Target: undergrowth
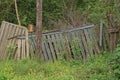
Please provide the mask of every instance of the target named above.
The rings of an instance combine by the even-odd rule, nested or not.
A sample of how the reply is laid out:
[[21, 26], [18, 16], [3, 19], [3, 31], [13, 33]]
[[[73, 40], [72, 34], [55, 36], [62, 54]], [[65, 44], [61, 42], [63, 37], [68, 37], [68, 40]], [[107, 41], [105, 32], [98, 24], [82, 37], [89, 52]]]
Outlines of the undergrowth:
[[110, 62], [109, 63], [111, 67], [116, 78], [120, 80], [120, 44], [118, 44], [116, 49], [115, 49], [114, 53], [110, 59]]
[[65, 59], [59, 60], [53, 63], [49, 62], [38, 62], [34, 60], [29, 60], [29, 59], [18, 61], [8, 60], [0, 62], [0, 80], [117, 80], [113, 74], [113, 73], [108, 63], [109, 59], [108, 54], [104, 54], [106, 55], [96, 56], [97, 57], [87, 59], [85, 64], [81, 63], [81, 61], [79, 60], [75, 60], [67, 61], [63, 60]]

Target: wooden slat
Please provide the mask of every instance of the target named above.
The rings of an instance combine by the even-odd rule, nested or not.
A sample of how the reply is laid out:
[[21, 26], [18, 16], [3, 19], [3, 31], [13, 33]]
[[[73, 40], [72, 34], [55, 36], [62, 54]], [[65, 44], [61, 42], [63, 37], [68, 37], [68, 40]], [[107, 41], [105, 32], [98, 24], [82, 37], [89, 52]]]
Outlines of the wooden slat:
[[29, 42], [28, 35], [28, 31], [29, 30], [25, 29], [25, 33], [26, 39], [25, 37], [26, 43], [26, 57], [29, 57]]
[[62, 49], [61, 43], [60, 42], [60, 38], [59, 34], [55, 34], [55, 37], [56, 45], [59, 55]]
[[51, 35], [51, 37], [54, 47], [53, 46], [54, 49], [56, 58], [59, 57], [60, 51], [59, 53], [59, 49], [57, 45], [58, 45], [57, 42], [56, 38], [55, 40], [55, 35]]
[[18, 46], [17, 55], [17, 60], [21, 59], [20, 58], [21, 50], [21, 40], [19, 38], [18, 42]]
[[70, 32], [69, 34], [68, 32], [69, 44], [71, 47], [71, 53], [73, 58], [76, 58], [76, 55], [73, 50], [74, 50], [73, 46], [74, 46], [73, 40], [75, 39], [75, 35], [74, 32]]
[[57, 43], [60, 51], [62, 50], [62, 46], [60, 42], [60, 34], [55, 34]]
[[[89, 37], [92, 43], [91, 46], [92, 44], [92, 49], [94, 52], [92, 53], [96, 54], [97, 53], [96, 46], [94, 45], [99, 45], [94, 41], [93, 36], [93, 34], [96, 34], [94, 33], [92, 33], [91, 29], [87, 29]], [[95, 56], [93, 54], [90, 56]]]
[[[15, 36], [18, 35], [22, 32], [21, 29], [17, 28], [17, 26], [12, 25], [13, 27], [13, 31], [11, 32], [13, 32], [11, 36]], [[18, 40], [19, 41], [18, 39], [17, 43], [15, 43], [16, 39], [14, 38], [12, 39], [11, 40], [10, 38], [9, 43], [16, 44], [17, 44], [18, 47], [18, 42], [19, 44]], [[20, 52], [16, 52], [15, 56], [18, 61], [18, 56], [20, 59], [19, 53], [22, 53]], [[21, 48], [17, 48], [19, 49]], [[19, 51], [21, 50], [17, 50]], [[20, 44], [19, 45], [20, 47]]]
[[61, 45], [62, 51], [66, 50], [65, 45], [64, 41], [65, 43], [65, 37], [64, 39], [63, 34], [59, 34], [60, 43]]
[[55, 52], [54, 49], [51, 38], [50, 39], [50, 35], [47, 35], [48, 41], [50, 47], [51, 53], [53, 60], [53, 61], [56, 60]]
[[70, 45], [69, 44], [69, 39], [67, 35], [69, 33], [65, 33], [63, 34], [64, 38], [64, 41], [66, 50], [64, 50], [68, 52], [64, 52], [64, 54], [71, 57]]
[[[10, 28], [8, 27], [8, 24], [5, 24], [5, 27], [4, 27], [5, 29], [4, 30], [5, 33], [4, 32], [2, 37], [1, 43], [2, 42], [0, 46], [2, 46], [0, 47], [1, 50], [0, 50], [2, 55], [1, 56], [2, 56], [2, 58], [6, 58], [6, 53], [4, 53], [5, 52], [4, 50], [8, 47], [6, 46], [7, 40], [6, 38], [8, 35], [7, 35], [8, 32], [6, 28]], [[7, 27], [5, 28], [5, 27]], [[3, 53], [4, 53], [4, 54]]]
[[[17, 40], [16, 44], [18, 48], [17, 49], [17, 51], [15, 55], [15, 59], [18, 60], [19, 60], [18, 57], [19, 57], [18, 54], [22, 53], [20, 52], [20, 48], [21, 44], [19, 44], [20, 42], [20, 40]], [[13, 32], [11, 36], [14, 36], [15, 34], [15, 36], [21, 32], [21, 30], [18, 30], [20, 29], [15, 26], [13, 25], [12, 24], [13, 29], [12, 33]], [[10, 43], [14, 44], [14, 40], [15, 42], [14, 38], [12, 39], [10, 39], [9, 42]], [[20, 47], [18, 47], [18, 46], [19, 46]]]
[[45, 43], [46, 42], [42, 41], [42, 49], [44, 57], [44, 60], [47, 61], [48, 61], [48, 56], [45, 49]]
[[[25, 39], [22, 39], [22, 48], [21, 59], [25, 59], [25, 55], [26, 51], [25, 53], [26, 45], [25, 47], [26, 42]], [[23, 28], [21, 34], [25, 34], [25, 30], [24, 32]], [[16, 42], [16, 41], [15, 40], [15, 42]]]
[[20, 53], [21, 59], [25, 59], [25, 39], [23, 39], [21, 40], [22, 44], [21, 42], [21, 49], [22, 47], [21, 51], [21, 55]]
[[89, 52], [88, 46], [86, 41], [85, 38], [83, 30], [81, 30], [80, 33], [81, 34], [81, 38], [85, 51], [86, 54], [85, 55], [87, 58], [87, 55]]
[[102, 40], [103, 36], [103, 22], [101, 22], [100, 26], [100, 30], [99, 37], [100, 35], [99, 44], [102, 48], [102, 42], [103, 38]]
[[86, 35], [84, 35], [86, 38], [86, 40], [89, 52], [89, 54], [88, 52], [89, 56], [92, 56], [93, 54], [92, 46], [93, 48], [92, 43], [89, 37], [88, 33], [86, 29], [84, 29], [84, 34]]
[[[8, 47], [6, 47], [11, 45], [8, 40], [8, 37], [12, 34], [10, 34], [12, 30], [12, 28], [9, 23], [8, 26], [9, 30], [7, 30], [6, 35], [4, 40], [4, 44], [5, 43], [3, 48], [5, 49], [1, 49], [4, 51], [5, 57], [9, 54], [7, 54], [8, 52]], [[6, 25], [6, 27], [7, 27], [7, 26]]]
[[[35, 47], [36, 45], [35, 38], [29, 38], [29, 51], [30, 57], [34, 56], [35, 52]], [[26, 46], [26, 45], [25, 44], [25, 46]], [[25, 52], [26, 52], [26, 51], [25, 50]]]
[[[47, 41], [47, 36], [42, 36], [45, 38], [45, 42], [44, 45], [45, 43], [45, 47], [49, 60], [52, 61], [53, 61], [50, 49], [48, 39]], [[46, 54], [45, 52], [44, 54]]]
[[84, 47], [82, 43], [81, 38], [79, 31], [77, 31], [76, 30], [75, 35], [77, 39], [78, 43], [77, 45], [78, 49], [80, 49], [79, 55], [81, 55], [79, 57], [83, 58], [84, 61], [85, 59], [85, 54]]
[[95, 44], [96, 42], [95, 47], [97, 51], [97, 55], [98, 54], [100, 53], [100, 49], [99, 49], [97, 41], [95, 37], [95, 36], [94, 32], [95, 34], [94, 29], [91, 29], [91, 33], [93, 36], [92, 37], [94, 41]]
[[0, 35], [0, 46], [2, 42], [2, 39], [4, 38], [2, 38], [4, 34], [5, 29], [5, 25], [7, 25], [2, 22]]

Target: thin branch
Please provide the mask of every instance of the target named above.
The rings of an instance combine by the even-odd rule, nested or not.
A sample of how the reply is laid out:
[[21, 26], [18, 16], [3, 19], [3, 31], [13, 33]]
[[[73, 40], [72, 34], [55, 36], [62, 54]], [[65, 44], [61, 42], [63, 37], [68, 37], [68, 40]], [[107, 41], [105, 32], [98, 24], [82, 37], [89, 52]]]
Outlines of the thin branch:
[[19, 17], [17, 4], [16, 0], [14, 0], [15, 4], [16, 15], [18, 22], [19, 25], [21, 25], [20, 18]]

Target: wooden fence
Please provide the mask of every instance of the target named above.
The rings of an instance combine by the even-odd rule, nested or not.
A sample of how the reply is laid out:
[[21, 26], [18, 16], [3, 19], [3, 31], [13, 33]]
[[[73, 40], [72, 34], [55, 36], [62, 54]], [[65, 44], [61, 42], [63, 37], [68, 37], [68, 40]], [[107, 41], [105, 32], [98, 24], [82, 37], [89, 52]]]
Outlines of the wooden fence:
[[[90, 25], [90, 26], [81, 27], [68, 30], [57, 32], [44, 33], [42, 37], [42, 50], [44, 57], [45, 60], [49, 60], [54, 61], [61, 57], [63, 57], [63, 56], [67, 58], [69, 57], [70, 58], [79, 59], [77, 58], [81, 59], [80, 58], [84, 59], [89, 56], [92, 56], [96, 54], [99, 54], [100, 52], [97, 39], [95, 38], [97, 37], [95, 31], [95, 27], [94, 25]], [[35, 39], [35, 35], [30, 35], [29, 37], [29, 41], [31, 49], [29, 50], [33, 50], [29, 52], [35, 53], [32, 51], [35, 51], [36, 42]], [[21, 39], [23, 38], [24, 40], [24, 37], [21, 37]]]
[[[82, 59], [84, 60], [88, 57], [89, 57], [100, 54], [101, 51], [104, 50], [111, 50], [113, 45], [111, 44], [114, 44], [114, 48], [116, 47], [118, 39], [119, 29], [113, 30], [109, 29], [109, 30], [103, 27], [104, 26], [97, 27], [93, 25], [89, 25], [89, 26], [75, 28], [62, 31], [51, 32], [42, 34], [42, 53], [44, 56], [44, 60], [47, 61], [54, 61], [63, 57], [67, 59], [70, 58], [78, 59]], [[24, 27], [19, 26], [14, 24], [3, 21], [1, 26], [0, 33], [0, 60], [12, 54], [15, 59], [20, 60], [18, 59], [23, 59], [28, 57], [32, 57], [35, 53], [36, 49], [36, 35], [31, 33], [28, 34], [28, 30]], [[11, 52], [11, 50], [10, 50], [12, 46], [9, 45], [14, 45], [15, 47], [12, 51], [14, 51], [15, 52]], [[113, 32], [115, 36], [112, 39], [109, 35], [113, 34]]]
[[[17, 40], [18, 39], [14, 37], [22, 35], [26, 36], [25, 41], [26, 41], [24, 45], [25, 47], [26, 45], [25, 52], [25, 56], [27, 56], [28, 58], [29, 54], [29, 50], [28, 37], [28, 33], [27, 29], [18, 25], [17, 25], [3, 21], [1, 26], [0, 33], [0, 60], [1, 60], [9, 56], [12, 56], [16, 59], [21, 59], [19, 58], [23, 59], [23, 57], [22, 57], [20, 52], [18, 48], [22, 48], [18, 46], [18, 44], [22, 44]], [[12, 49], [13, 48], [14, 45], [14, 53]], [[11, 53], [12, 50], [13, 53]]]

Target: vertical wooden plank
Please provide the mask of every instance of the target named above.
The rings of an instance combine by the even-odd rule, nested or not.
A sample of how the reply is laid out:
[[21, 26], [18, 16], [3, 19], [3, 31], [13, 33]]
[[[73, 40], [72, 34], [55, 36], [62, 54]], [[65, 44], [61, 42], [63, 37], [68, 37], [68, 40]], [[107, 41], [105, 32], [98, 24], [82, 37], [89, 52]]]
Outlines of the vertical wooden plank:
[[[26, 47], [25, 49], [26, 45], [25, 46], [26, 43], [25, 38], [23, 38], [22, 41], [22, 50], [21, 55], [21, 59], [24, 59], [25, 57], [25, 53], [26, 49], [25, 51]], [[24, 29], [21, 29], [21, 36], [24, 36], [25, 32]], [[15, 41], [16, 43], [16, 38]]]
[[46, 52], [47, 53], [43, 53], [48, 55], [48, 58], [51, 62], [53, 60], [52, 57], [50, 50], [49, 43], [47, 37], [48, 36], [42, 36], [46, 39], [44, 41]]
[[1, 40], [0, 41], [1, 45], [0, 43], [1, 47], [0, 45], [1, 53], [3, 53], [3, 51], [2, 51], [5, 45], [3, 44], [6, 44], [2, 42], [5, 41], [6, 41], [7, 31], [8, 30], [4, 27], [8, 27], [8, 24], [5, 24], [3, 29], [3, 33], [1, 35]]
[[71, 58], [72, 58], [71, 53], [72, 55], [71, 50], [69, 42], [69, 39], [68, 34], [70, 33], [63, 33], [64, 39], [64, 41], [66, 49], [65, 51], [68, 51], [64, 53], [66, 55], [70, 57]]
[[83, 59], [84, 62], [85, 60], [85, 54], [84, 47], [82, 43], [80, 32], [81, 31], [76, 31], [75, 34], [78, 40], [78, 44], [81, 52], [80, 54]]
[[4, 31], [1, 42], [2, 42], [1, 45], [0, 50], [1, 48], [2, 58], [6, 58], [7, 56], [6, 52], [8, 44], [7, 46], [7, 44], [8, 32], [9, 32], [8, 27], [9, 29], [9, 24], [6, 24], [5, 27]]
[[63, 34], [59, 34], [59, 37], [61, 46], [62, 50], [61, 48], [62, 51], [66, 50], [65, 45], [64, 41], [65, 43], [65, 37], [64, 39]]
[[3, 21], [1, 27], [0, 32], [1, 30], [0, 35], [0, 46], [2, 42], [2, 40], [4, 38], [2, 38], [4, 34], [5, 30], [5, 25], [6, 25]]
[[[23, 54], [22, 52], [23, 59], [27, 58], [25, 55], [26, 51], [26, 47], [25, 49], [26, 46], [25, 43], [26, 45], [26, 41], [27, 40], [23, 39]], [[25, 34], [24, 28], [22, 31], [22, 35]]]
[[[11, 37], [13, 37], [19, 35], [20, 35], [21, 31], [21, 29], [20, 29], [15, 25], [11, 25], [13, 29], [12, 28], [12, 33]], [[15, 44], [15, 38], [14, 38], [10, 40], [10, 43]]]
[[[20, 29], [16, 26], [15, 25], [11, 25], [12, 27], [12, 32], [10, 37], [13, 37], [19, 35], [21, 33], [21, 29]], [[18, 40], [17, 38], [12, 38], [14, 39], [10, 39], [9, 42], [11, 44], [17, 44], [18, 45], [17, 41], [18, 43], [17, 39]], [[16, 56], [19, 54], [16, 52], [15, 55]], [[15, 43], [15, 41], [16, 41], [16, 42]], [[17, 47], [17, 49], [18, 49], [18, 48]]]
[[53, 61], [57, 59], [56, 58], [53, 45], [52, 42], [52, 38], [51, 40], [50, 35], [47, 35], [48, 41], [50, 47], [51, 53], [53, 60]]
[[42, 41], [42, 49], [44, 56], [44, 60], [47, 61], [48, 61], [48, 57], [47, 53], [45, 49], [45, 41]]
[[[30, 57], [34, 56], [35, 52], [35, 48], [36, 44], [35, 46], [36, 43], [34, 38], [29, 38], [29, 53]], [[25, 44], [26, 44], [26, 43], [25, 42]], [[26, 47], [26, 46], [25, 45], [25, 47]], [[25, 49], [25, 51], [26, 51], [26, 50]]]
[[55, 35], [51, 35], [51, 37], [54, 47], [55, 54], [56, 58], [58, 58], [60, 53], [57, 45], [57, 40], [55, 39]]
[[[92, 33], [91, 29], [93, 28], [90, 28], [88, 29], [87, 30], [89, 34], [89, 37], [92, 43], [92, 49], [96, 55], [98, 53], [96, 49], [96, 45], [97, 46], [99, 45], [94, 41], [93, 36], [94, 33], [95, 34], [94, 32], [92, 35]], [[93, 57], [93, 54], [92, 55]]]
[[103, 31], [103, 23], [101, 21], [100, 26], [100, 33], [99, 37], [100, 37], [99, 41], [99, 45], [102, 47], [102, 43]]
[[95, 36], [94, 32], [95, 34], [94, 29], [93, 27], [91, 30], [92, 37], [94, 41], [94, 43], [96, 43], [95, 47], [97, 51], [98, 55], [100, 52], [100, 48], [99, 50], [98, 44], [96, 40]]
[[62, 47], [60, 42], [60, 38], [59, 34], [55, 34], [55, 37], [56, 45], [59, 55], [62, 50]]
[[24, 49], [24, 39], [21, 39], [21, 48], [20, 59], [23, 59]]
[[107, 46], [109, 46], [108, 39], [109, 41], [109, 37], [105, 36], [108, 34], [104, 32], [103, 41], [103, 47], [102, 45], [103, 50], [107, 51]]
[[66, 57], [66, 55], [70, 56], [70, 51], [68, 45], [68, 40], [66, 36], [66, 33], [60, 33], [59, 36], [60, 44], [61, 48], [60, 53], [60, 57]]
[[88, 29], [85, 29], [83, 30], [85, 35], [88, 48], [89, 52], [89, 56], [92, 56], [93, 54], [93, 49], [92, 42], [89, 37], [87, 30]]
[[69, 44], [71, 47], [71, 54], [74, 59], [76, 59], [76, 54], [74, 52], [74, 47], [73, 49], [74, 45], [74, 42], [73, 42], [76, 37], [75, 36], [74, 32], [69, 32], [68, 35], [69, 40]]
[[29, 57], [29, 43], [28, 34], [28, 30], [26, 28], [25, 33], [25, 35], [26, 39], [25, 37], [26, 41], [26, 57]]
[[24, 38], [23, 40], [22, 38], [22, 47], [21, 45], [22, 49], [21, 53], [22, 51], [21, 55], [21, 59], [25, 59], [26, 58], [25, 55], [25, 48], [26, 50], [25, 46], [26, 48], [25, 43], [26, 43]]
[[85, 38], [83, 30], [80, 30], [81, 40], [83, 44], [85, 52], [85, 55], [83, 55], [87, 57], [89, 55], [87, 55], [89, 52], [88, 46]]
[[18, 49], [17, 52], [18, 50], [16, 57], [17, 55], [17, 60], [20, 60], [21, 48], [21, 41], [22, 40], [18, 39]]

